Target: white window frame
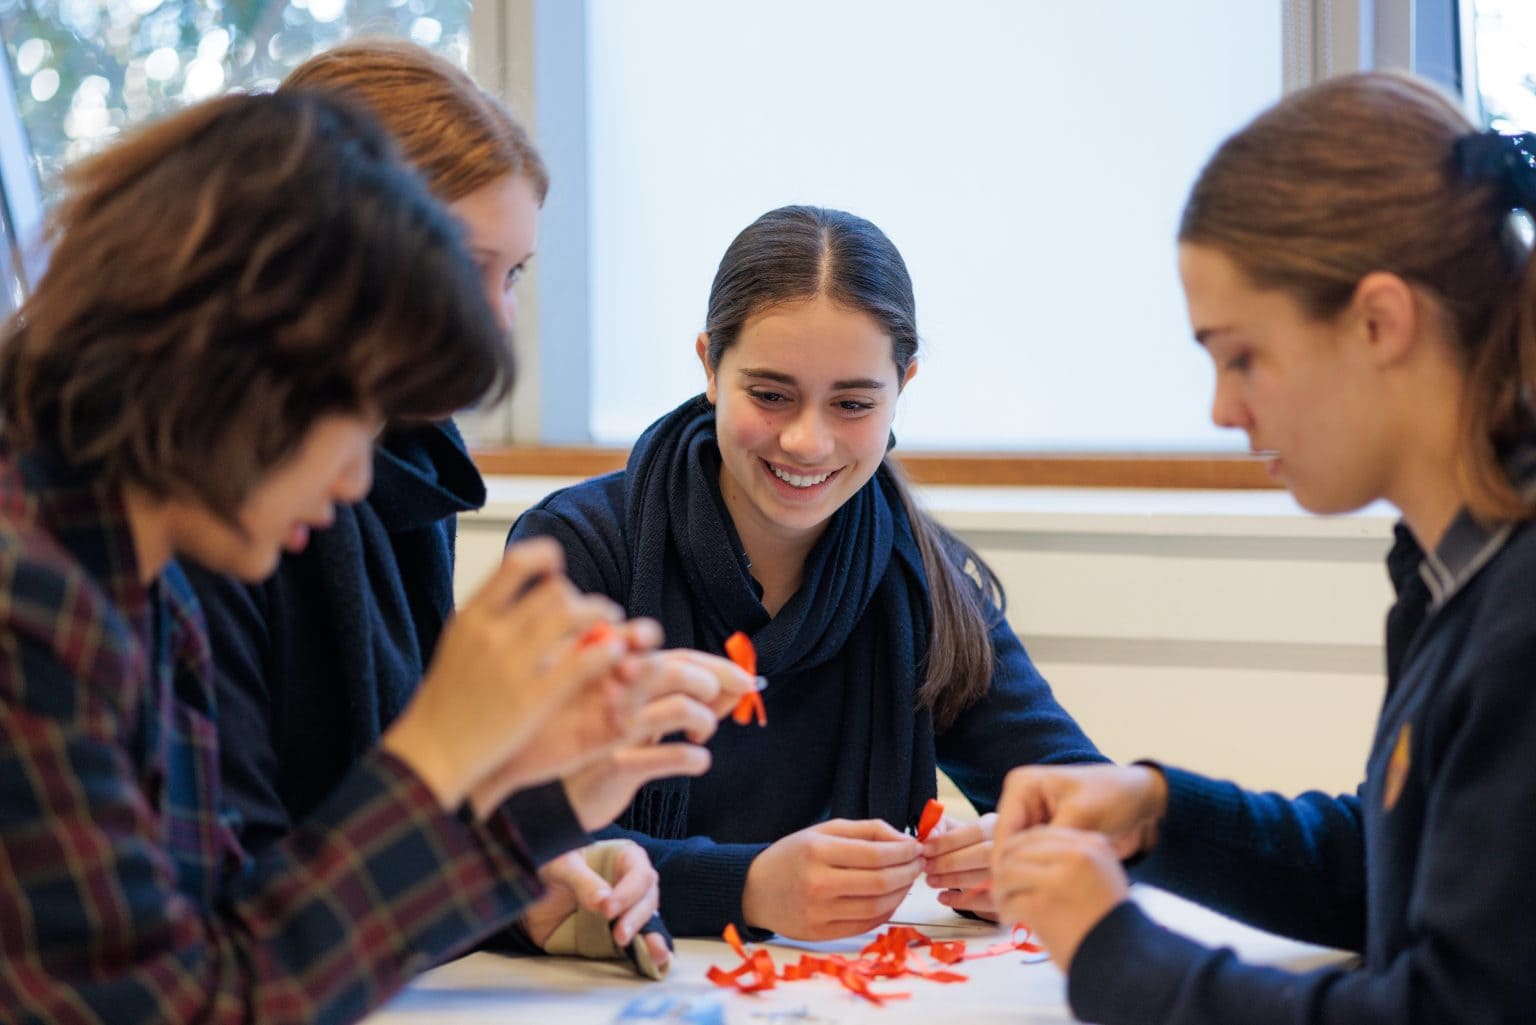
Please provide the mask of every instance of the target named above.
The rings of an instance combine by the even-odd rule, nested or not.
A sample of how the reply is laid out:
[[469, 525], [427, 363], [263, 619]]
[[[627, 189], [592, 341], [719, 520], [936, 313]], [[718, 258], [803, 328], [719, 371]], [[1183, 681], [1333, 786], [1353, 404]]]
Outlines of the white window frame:
[[36, 241], [40, 236], [43, 214], [40, 186], [30, 156], [30, 144], [21, 116], [14, 85], [14, 74], [8, 58], [0, 70], [0, 318], [8, 316], [41, 274], [44, 255]]

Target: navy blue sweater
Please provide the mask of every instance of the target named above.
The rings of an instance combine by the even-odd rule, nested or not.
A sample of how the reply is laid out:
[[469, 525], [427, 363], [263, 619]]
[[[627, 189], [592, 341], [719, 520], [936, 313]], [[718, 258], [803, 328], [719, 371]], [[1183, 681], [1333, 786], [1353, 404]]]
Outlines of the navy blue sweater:
[[[285, 556], [274, 576], [254, 587], [189, 566], [187, 570], [206, 615], [215, 663], [223, 785], [245, 847], [259, 851], [282, 838], [330, 794], [356, 761], [371, 748], [415, 692], [452, 606], [455, 514], [483, 505], [484, 485], [451, 421], [388, 434], [374, 457], [374, 484], [365, 502], [338, 510], [335, 525], [315, 535], [304, 553]], [[517, 794], [508, 806], [539, 863], [587, 840], [558, 783]]]
[[[873, 718], [867, 710], [845, 707], [849, 663], [843, 653], [795, 675], [775, 675], [765, 695], [769, 725], [766, 730], [724, 722], [709, 746], [714, 758], [710, 773], [690, 783], [686, 837], [663, 839], [637, 832], [614, 830], [645, 846], [660, 874], [662, 913], [672, 931], [682, 935], [718, 935], [728, 922], [742, 922], [741, 899], [750, 862], [772, 841], [830, 817], [869, 818], [869, 810], [856, 798], [833, 799], [837, 780], [865, 774], [865, 767], [844, 765], [850, 751], [868, 751]], [[1008, 624], [1000, 618], [991, 635], [997, 662], [989, 693], [930, 740], [939, 765], [983, 813], [995, 807], [1005, 773], [1017, 764], [1098, 761], [1102, 756], [1058, 703]], [[625, 474], [620, 471], [556, 493], [523, 515], [512, 529], [511, 540], [548, 534], [564, 546], [570, 576], [580, 589], [604, 593], [629, 609], [626, 587], [631, 545], [625, 530]], [[855, 627], [844, 653], [881, 628], [873, 610]], [[909, 724], [931, 722], [910, 707], [893, 711]], [[895, 790], [905, 793], [910, 784], [900, 780]], [[677, 633], [664, 621], [669, 637]]]
[[1074, 1012], [1087, 1021], [1229, 1025], [1530, 1022], [1536, 1015], [1536, 821], [1524, 818], [1536, 805], [1536, 530], [1527, 524], [1486, 534], [1463, 513], [1433, 554], [1425, 556], [1402, 528], [1389, 563], [1399, 598], [1388, 620], [1388, 690], [1362, 785], [1355, 795], [1332, 797], [1313, 792], [1291, 800], [1168, 769], [1169, 804], [1156, 847], [1137, 875], [1274, 932], [1364, 953], [1362, 968], [1328, 968], [1302, 975], [1239, 963], [1230, 952], [1210, 950], [1157, 926], [1128, 901], [1090, 930], [1070, 967], [1069, 996]]

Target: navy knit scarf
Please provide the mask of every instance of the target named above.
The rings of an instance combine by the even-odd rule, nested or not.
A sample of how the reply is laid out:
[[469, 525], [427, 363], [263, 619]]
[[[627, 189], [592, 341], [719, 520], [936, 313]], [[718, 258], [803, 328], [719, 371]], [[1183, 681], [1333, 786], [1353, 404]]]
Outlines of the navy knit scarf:
[[[882, 818], [899, 828], [915, 820], [922, 805], [935, 791], [935, 759], [931, 716], [916, 706], [931, 624], [922, 558], [895, 485], [884, 467], [837, 511], [807, 559], [801, 587], [771, 620], [759, 599], [743, 547], [725, 509], [719, 486], [721, 465], [713, 407], [700, 395], [657, 421], [636, 441], [626, 469], [625, 530], [630, 559], [627, 612], [656, 618], [665, 629], [667, 646], [721, 652], [724, 639], [739, 628], [750, 635], [757, 649], [759, 672], [772, 681], [789, 678], [839, 657], [847, 666], [843, 735], [825, 738], [845, 751], [828, 805], [831, 817]], [[666, 839], [686, 836], [689, 781], [671, 778], [644, 787], [620, 822], [622, 826]]]
[[348, 743], [357, 756], [369, 750], [413, 695], [453, 606], [455, 515], [481, 507], [485, 499], [485, 486], [451, 420], [390, 433], [374, 454], [374, 484], [365, 503], [338, 508], [334, 525], [312, 537], [309, 555], [322, 567], [323, 600], [328, 607], [349, 710], [350, 736], [335, 741]]

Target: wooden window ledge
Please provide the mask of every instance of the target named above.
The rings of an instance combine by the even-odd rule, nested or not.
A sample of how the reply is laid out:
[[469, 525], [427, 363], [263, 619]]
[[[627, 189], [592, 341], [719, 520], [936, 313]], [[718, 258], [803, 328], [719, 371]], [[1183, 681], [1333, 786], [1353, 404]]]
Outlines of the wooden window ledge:
[[[1262, 461], [1251, 456], [1227, 454], [1023, 454], [1000, 452], [914, 451], [897, 453], [901, 465], [915, 482], [927, 485], [1152, 488], [1210, 490], [1272, 490], [1278, 487], [1266, 472]], [[472, 455], [484, 475], [537, 476], [587, 478], [622, 468], [629, 452], [619, 447], [516, 446], [476, 449]]]

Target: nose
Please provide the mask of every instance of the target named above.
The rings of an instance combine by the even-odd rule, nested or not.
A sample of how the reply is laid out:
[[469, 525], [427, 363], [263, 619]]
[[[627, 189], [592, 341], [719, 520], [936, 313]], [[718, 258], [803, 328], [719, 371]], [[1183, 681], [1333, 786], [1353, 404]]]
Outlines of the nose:
[[497, 284], [488, 284], [486, 288], [486, 296], [498, 328], [502, 334], [509, 334], [515, 321], [517, 305], [516, 292], [510, 288], [504, 289]]
[[507, 290], [501, 297], [500, 301], [492, 305], [496, 314], [498, 326], [503, 333], [510, 333], [515, 323], [518, 303], [515, 291]]
[[780, 447], [789, 455], [804, 465], [814, 465], [830, 454], [833, 447], [833, 438], [819, 409], [807, 408], [794, 417], [780, 432]]
[[1249, 429], [1251, 425], [1251, 417], [1235, 386], [1224, 380], [1224, 376], [1218, 373], [1211, 408], [1211, 420], [1217, 426], [1227, 428]]

